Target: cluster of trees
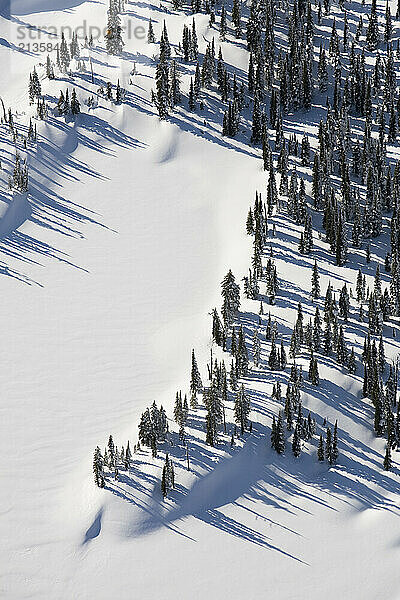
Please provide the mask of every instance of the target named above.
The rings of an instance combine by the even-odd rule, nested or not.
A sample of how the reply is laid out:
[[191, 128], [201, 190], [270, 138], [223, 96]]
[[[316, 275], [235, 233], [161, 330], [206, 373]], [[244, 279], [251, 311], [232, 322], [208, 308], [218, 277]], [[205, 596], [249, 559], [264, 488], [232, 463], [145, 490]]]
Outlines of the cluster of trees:
[[174, 409], [174, 419], [179, 427], [179, 436], [183, 444], [185, 441], [185, 432], [184, 428], [187, 420], [189, 411], [189, 407], [186, 394], [185, 393], [184, 398], [182, 402], [182, 392], [180, 391], [176, 393], [176, 397]]
[[[202, 90], [217, 89], [224, 104], [222, 134], [233, 138], [239, 133], [241, 112], [248, 106], [252, 114], [251, 143], [262, 144], [263, 169], [268, 172], [265, 203], [257, 191], [255, 205], [248, 210], [246, 232], [253, 237], [253, 254], [248, 274], [243, 279], [246, 298], [259, 299], [261, 279], [265, 278], [267, 295], [272, 305], [276, 300], [278, 281], [272, 250], [264, 268], [262, 262], [268, 235], [268, 219], [284, 206], [279, 196], [285, 196], [288, 215], [303, 228], [298, 247], [300, 254], [310, 254], [313, 248], [313, 222], [304, 179], [297, 175], [296, 164], [312, 167], [311, 199], [313, 211], [322, 211], [325, 238], [338, 266], [346, 265], [350, 243], [360, 249], [364, 241], [381, 235], [385, 214], [391, 215], [391, 246], [384, 265], [391, 278], [390, 288], [383, 290], [378, 266], [376, 271], [373, 291], [368, 289], [360, 269], [356, 284], [356, 298], [360, 305], [360, 322], [364, 321], [364, 312], [367, 307], [368, 331], [363, 354], [364, 370], [364, 395], [370, 397], [375, 410], [374, 424], [377, 435], [388, 435], [384, 469], [391, 468], [391, 450], [400, 444], [400, 409], [396, 399], [397, 367], [390, 366], [386, 384], [383, 379], [386, 369], [382, 332], [384, 323], [392, 316], [400, 316], [400, 212], [400, 163], [390, 164], [387, 155], [387, 145], [395, 143], [398, 138], [400, 98], [397, 91], [390, 8], [386, 9], [385, 25], [383, 31], [377, 19], [376, 0], [372, 1], [366, 29], [361, 17], [356, 33], [352, 36], [345, 10], [343, 30], [339, 30], [334, 18], [327, 46], [321, 44], [317, 61], [314, 56], [314, 33], [330, 10], [330, 0], [313, 4], [308, 0], [295, 0], [280, 7], [279, 13], [272, 0], [251, 0], [249, 18], [243, 34], [240, 2], [234, 0], [231, 15], [233, 30], [237, 39], [245, 35], [249, 54], [247, 85], [229, 73], [220, 48], [216, 58], [214, 38], [208, 43], [200, 61], [195, 21], [184, 28], [176, 59], [171, 58], [171, 47], [165, 22], [161, 32], [155, 89], [152, 98], [161, 119], [167, 118], [170, 111], [182, 101], [178, 60], [195, 63], [195, 73], [190, 82], [188, 108], [194, 111]], [[294, 362], [287, 387], [284, 409], [272, 422], [271, 445], [281, 455], [285, 449], [285, 426], [292, 433], [292, 452], [297, 458], [301, 452], [301, 440], [310, 440], [316, 433], [315, 419], [303, 416], [300, 394], [303, 383], [302, 369], [296, 366], [296, 357], [306, 349], [310, 354], [308, 378], [312, 385], [320, 385], [317, 353], [336, 356], [337, 362], [354, 374], [358, 368], [354, 348], [349, 348], [345, 335], [351, 309], [351, 290], [344, 284], [336, 297], [329, 282], [323, 304], [323, 314], [316, 305], [314, 318], [306, 322], [300, 302], [290, 343], [289, 356]], [[251, 427], [249, 398], [238, 379], [248, 374], [249, 360], [243, 326], [234, 326], [240, 306], [240, 287], [230, 269], [222, 282], [221, 317], [215, 307], [212, 312], [212, 340], [225, 351], [229, 348], [232, 358], [229, 377], [224, 362], [213, 361], [208, 365], [209, 385], [203, 385], [193, 351], [189, 397], [177, 392], [174, 415], [183, 444], [189, 408], [197, 409], [197, 394], [202, 393], [206, 412], [206, 443], [215, 447], [221, 427], [226, 434], [225, 406], [230, 393], [234, 395], [234, 419], [242, 434]], [[316, 93], [322, 95], [327, 106], [326, 117], [319, 122], [317, 148], [312, 151], [307, 134], [299, 141], [294, 134], [285, 139], [282, 116], [289, 111], [310, 110]], [[157, 441], [164, 440], [168, 428], [159, 430], [160, 413], [155, 404], [143, 414], [139, 430], [140, 441], [157, 452]], [[228, 14], [224, 5], [217, 9], [215, 3], [192, 0], [193, 13], [203, 10], [210, 15], [210, 27], [218, 21], [220, 40], [225, 41], [229, 29]], [[277, 331], [269, 316], [265, 337], [272, 342], [268, 363], [271, 370], [284, 370], [288, 364], [283, 343], [277, 346]], [[318, 460], [334, 464], [338, 456], [337, 424], [319, 437]], [[115, 21], [109, 29], [116, 44], [109, 52], [119, 54], [122, 50], [122, 40], [118, 35], [119, 12], [116, 0], [111, 0], [109, 13]], [[287, 22], [288, 42], [278, 53], [275, 38], [280, 16]], [[318, 265], [315, 260], [311, 276], [311, 297], [314, 303], [321, 298]], [[163, 472], [162, 489], [165, 497], [173, 484], [170, 460], [167, 455]], [[258, 366], [261, 359], [260, 330], [253, 330], [252, 354], [254, 365]], [[383, 39], [386, 45], [383, 55], [376, 53], [374, 63], [366, 59], [366, 52], [376, 52]], [[363, 132], [353, 133], [352, 117], [362, 122]], [[148, 30], [148, 43], [157, 43], [151, 19]], [[274, 399], [281, 401], [281, 388], [278, 382], [273, 389]], [[182, 9], [181, 0], [174, 0], [174, 10]], [[36, 99], [35, 83], [31, 75], [32, 97]], [[270, 130], [275, 131], [274, 148], [271, 147]], [[367, 244], [367, 263], [371, 256]], [[294, 169], [288, 167], [292, 156]], [[371, 336], [379, 336], [379, 345]]]
[[56, 63], [58, 68], [61, 73], [68, 73], [70, 64], [72, 57], [72, 52], [79, 54], [79, 45], [76, 39], [74, 41], [71, 48], [67, 42], [64, 35], [64, 31], [61, 34], [61, 39], [60, 43], [57, 47], [57, 52]]
[[[329, 357], [335, 351], [338, 363], [347, 367], [350, 373], [354, 374], [356, 370], [356, 357], [353, 347], [350, 351], [347, 345], [344, 333], [344, 323], [348, 320], [350, 312], [350, 298], [346, 284], [341, 288], [338, 304], [336, 301], [331, 284], [329, 282], [325, 298], [323, 320], [321, 317], [319, 307], [316, 307], [314, 321], [310, 319], [308, 323], [304, 325], [304, 317], [301, 303], [298, 304], [297, 316], [291, 339], [289, 353], [290, 358], [296, 358], [305, 346], [311, 354], [309, 374], [311, 380], [316, 386], [319, 382], [318, 365], [313, 352], [322, 352]], [[318, 267], [315, 261], [312, 273], [312, 298], [318, 298], [320, 293]], [[340, 323], [339, 318], [343, 318], [343, 323]], [[326, 323], [323, 330], [322, 322]]]
[[[86, 71], [85, 62], [80, 60], [81, 55], [80, 46], [78, 39], [77, 34], [73, 31], [71, 41], [68, 43], [65, 38], [64, 32], [62, 32], [60, 44], [57, 47], [56, 65], [59, 72], [64, 73], [69, 72], [71, 60], [76, 59], [78, 62], [78, 69], [82, 71]], [[47, 55], [46, 62], [46, 77], [51, 80], [56, 79], [54, 65], [49, 55]], [[93, 38], [91, 34], [90, 39], [85, 36], [85, 48], [91, 48], [93, 45]]]
[[381, 335], [378, 347], [375, 340], [371, 340], [369, 333], [365, 341], [363, 353], [364, 371], [363, 394], [371, 400], [374, 408], [374, 427], [375, 431], [378, 436], [386, 436], [389, 449], [400, 448], [400, 406], [397, 398], [398, 364], [390, 365], [385, 383], [384, 378], [387, 368], [385, 359], [383, 339]]
[[203, 385], [196, 358], [195, 355], [194, 348], [192, 351], [192, 363], [191, 367], [190, 388], [190, 393], [191, 395], [190, 400], [190, 404], [193, 409], [197, 409], [197, 394], [202, 392], [203, 388]]
[[28, 191], [29, 182], [28, 167], [26, 159], [23, 161], [21, 161], [21, 157], [17, 150], [15, 158], [15, 163], [12, 175], [9, 179], [9, 189], [19, 192], [23, 193]]
[[[253, 236], [253, 246], [252, 269], [249, 269], [249, 276], [244, 278], [244, 292], [247, 298], [257, 299], [259, 291], [258, 279], [264, 277], [266, 281], [266, 290], [270, 304], [275, 304], [276, 296], [278, 292], [278, 280], [276, 268], [273, 258], [272, 248], [264, 271], [263, 267], [262, 259], [268, 235], [268, 215], [272, 215], [273, 207], [276, 203], [277, 199], [276, 186], [274, 178], [270, 175], [267, 191], [267, 206], [262, 200], [261, 195], [257, 191], [253, 211], [250, 206], [246, 221], [246, 228], [247, 234]], [[269, 171], [272, 173], [272, 163]]]
[[165, 459], [165, 463], [163, 467], [161, 483], [161, 489], [164, 500], [168, 496], [168, 492], [175, 487], [175, 479], [174, 466], [172, 461], [169, 456], [167, 452]]
[[[94, 452], [93, 463], [93, 471], [95, 484], [101, 488], [105, 488], [106, 477], [107, 471], [113, 473], [114, 479], [118, 481], [119, 470], [122, 469], [129, 471], [132, 459], [132, 454], [129, 440], [127, 443], [126, 449], [122, 446], [120, 452], [114, 442], [112, 435], [110, 437], [102, 455], [102, 453], [99, 446], [97, 446]], [[136, 452], [137, 448], [135, 447], [134, 451]]]
[[120, 82], [118, 78], [117, 83], [115, 90], [115, 97], [113, 91], [113, 85], [110, 81], [106, 82], [105, 88], [103, 86], [98, 89], [98, 93], [106, 99], [110, 101], [114, 101], [117, 105], [118, 104], [122, 103], [125, 98], [126, 90], [120, 86]]
[[318, 447], [317, 452], [317, 457], [319, 462], [324, 462], [325, 459], [330, 465], [335, 464], [338, 458], [338, 447], [337, 424], [336, 420], [332, 436], [331, 427], [327, 427], [325, 441], [323, 435], [320, 435]]
[[[316, 431], [316, 424], [309, 413], [307, 418], [303, 418], [301, 403], [299, 403], [297, 420], [295, 424], [294, 424], [292, 419], [287, 421], [287, 427], [288, 431], [293, 431], [291, 442], [291, 447], [293, 455], [297, 458], [300, 456], [302, 447], [302, 440], [311, 440]], [[273, 417], [271, 432], [271, 447], [279, 454], [284, 454], [286, 445], [285, 436], [284, 417], [282, 411], [279, 411], [277, 418]]]
[[168, 432], [168, 423], [166, 413], [162, 405], [159, 410], [154, 400], [150, 408], [147, 408], [145, 412], [142, 415], [139, 424], [139, 442], [144, 445], [151, 448], [153, 456], [157, 457], [157, 442], [161, 442], [165, 440]]
[[[273, 371], [281, 370], [285, 370], [287, 363], [287, 359], [286, 352], [284, 346], [283, 341], [281, 340], [279, 349], [277, 346], [276, 341], [276, 332], [272, 330], [271, 339], [271, 349], [268, 360], [268, 364], [269, 368]], [[266, 333], [266, 339], [268, 339], [268, 333]]]
[[[225, 350], [231, 326], [238, 313], [240, 306], [240, 286], [236, 282], [235, 277], [230, 269], [221, 283], [223, 303], [221, 309], [222, 321], [216, 308], [211, 311], [212, 319], [212, 336], [214, 342]], [[233, 347], [231, 343], [232, 354], [236, 354], [237, 345], [235, 340]], [[233, 328], [232, 337], [235, 336]], [[241, 351], [245, 349], [242, 344]]]
[[42, 92], [41, 85], [35, 66], [33, 70], [34, 71], [30, 74], [29, 87], [29, 96], [30, 104], [34, 104], [35, 100], [41, 98]]
[[68, 88], [65, 93], [65, 94], [61, 91], [59, 99], [57, 105], [56, 109], [59, 116], [66, 115], [76, 115], [80, 113], [80, 103], [77, 97], [75, 88], [73, 88], [71, 95], [71, 100], [70, 98]]
[[156, 91], [152, 90], [152, 100], [158, 111], [160, 119], [164, 119], [168, 117], [169, 111], [181, 102], [180, 79], [179, 67], [175, 59], [171, 60], [171, 47], [169, 41], [167, 29], [166, 25], [164, 21], [160, 42], [160, 51], [159, 58], [156, 69]]

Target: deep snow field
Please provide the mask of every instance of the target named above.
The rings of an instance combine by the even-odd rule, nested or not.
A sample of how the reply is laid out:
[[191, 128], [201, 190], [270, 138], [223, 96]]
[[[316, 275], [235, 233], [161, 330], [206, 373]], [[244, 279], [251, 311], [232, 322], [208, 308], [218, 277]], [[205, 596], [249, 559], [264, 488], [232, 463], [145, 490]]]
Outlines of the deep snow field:
[[[31, 183], [29, 199], [11, 198], [6, 184], [16, 151], [4, 124], [0, 128], [1, 185], [0, 258], [2, 262], [0, 328], [1, 397], [0, 430], [0, 597], [7, 600], [204, 599], [231, 598], [390, 600], [400, 599], [399, 454], [393, 453], [393, 471], [382, 470], [385, 439], [374, 437], [372, 405], [362, 397], [361, 366], [353, 377], [328, 358], [320, 362], [321, 386], [304, 386], [303, 406], [315, 414], [320, 433], [324, 416], [331, 425], [338, 419], [340, 459], [334, 468], [315, 461], [316, 439], [306, 445], [298, 462], [289, 451], [282, 458], [270, 449], [269, 437], [272, 415], [278, 412], [270, 392], [275, 381], [287, 382], [287, 373], [271, 373], [266, 366], [270, 342], [262, 341], [263, 368], [253, 369], [246, 383], [252, 402], [253, 434], [232, 448], [226, 441], [214, 450], [204, 445], [204, 407], [190, 415], [188, 433], [193, 446], [192, 472], [186, 471], [184, 455], [175, 447], [177, 490], [163, 503], [159, 483], [163, 456], [153, 460], [148, 450], [134, 456], [133, 474], [100, 490], [93, 484], [92, 457], [95, 446], [104, 447], [111, 432], [118, 444], [136, 443], [139, 414], [155, 400], [163, 404], [171, 418], [176, 389], [188, 391], [191, 351], [194, 347], [204, 380], [211, 343], [210, 309], [221, 306], [220, 282], [230, 267], [239, 281], [248, 269], [252, 247], [244, 225], [257, 188], [265, 194], [266, 179], [259, 148], [221, 136], [222, 112], [214, 104], [201, 115], [187, 113], [187, 98], [168, 122], [160, 122], [149, 96], [154, 83], [156, 45], [148, 45], [146, 39], [126, 38], [122, 58], [108, 57], [101, 38], [92, 50], [82, 50], [82, 56], [92, 60], [95, 84], [91, 84], [90, 71], [50, 82], [44, 75], [45, 54], [18, 48], [28, 41], [28, 28], [78, 26], [85, 22], [105, 28], [107, 0], [16, 0], [0, 18], [1, 96], [22, 130], [35, 112], [28, 99], [28, 75], [36, 65], [49, 106], [54, 107], [61, 89], [76, 87], [83, 111], [74, 121], [49, 114], [47, 121], [37, 121], [39, 143], [27, 149]], [[351, 250], [346, 268], [336, 268], [327, 244], [315, 235], [313, 255], [301, 256], [297, 249], [301, 228], [281, 215], [271, 219], [277, 229], [274, 246], [280, 289], [276, 305], [272, 307], [287, 348], [300, 299], [306, 319], [315, 312], [310, 300], [311, 265], [318, 258], [323, 296], [329, 280], [337, 292], [345, 281], [353, 288], [360, 264], [372, 283], [377, 262], [384, 263], [380, 240], [371, 243], [372, 261], [366, 267], [362, 251]], [[192, 14], [174, 13], [150, 2], [127, 0], [123, 21], [146, 27], [151, 16], [157, 39], [165, 18], [171, 43], [178, 44], [184, 23], [191, 24]], [[83, 103], [105, 80], [127, 88], [127, 102], [118, 106], [100, 98], [97, 108], [89, 109]], [[243, 40], [233, 43], [230, 35], [222, 45], [224, 61], [246, 79], [248, 56]], [[285, 131], [316, 136], [322, 106], [307, 114], [297, 113], [285, 119]], [[207, 15], [195, 15], [200, 51], [213, 34], [218, 48], [218, 31], [209, 29]], [[241, 318], [249, 333], [258, 318], [259, 302], [243, 299]], [[359, 357], [363, 342], [354, 301], [348, 333]], [[385, 348], [388, 359], [397, 357], [400, 336], [392, 340], [388, 327]], [[191, 63], [181, 82], [187, 95]], [[226, 418], [232, 423], [231, 405]]]

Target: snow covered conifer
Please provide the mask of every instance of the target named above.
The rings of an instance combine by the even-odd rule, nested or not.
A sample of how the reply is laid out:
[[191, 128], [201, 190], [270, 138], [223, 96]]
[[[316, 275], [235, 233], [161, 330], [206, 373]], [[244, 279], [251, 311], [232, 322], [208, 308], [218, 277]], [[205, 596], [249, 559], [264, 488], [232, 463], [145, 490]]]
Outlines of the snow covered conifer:
[[40, 97], [41, 95], [41, 86], [39, 78], [35, 66], [30, 76], [29, 92], [30, 102], [33, 103], [35, 99]]
[[333, 456], [332, 439], [332, 435], [331, 430], [328, 426], [326, 434], [325, 455], [325, 457], [329, 464], [332, 465], [333, 463]]
[[296, 424], [293, 436], [292, 445], [292, 450], [293, 454], [296, 458], [300, 456], [301, 450], [301, 442], [298, 427], [298, 425]]
[[192, 364], [191, 368], [190, 391], [192, 396], [196, 396], [200, 392], [202, 391], [203, 387], [201, 378], [196, 359], [194, 349], [192, 351]]
[[223, 4], [221, 9], [220, 30], [220, 37], [221, 41], [225, 41], [226, 36], [227, 32], [227, 23], [225, 6]]
[[262, 138], [262, 125], [260, 104], [259, 97], [257, 91], [254, 95], [253, 113], [252, 124], [252, 129], [251, 142], [256, 145]]
[[254, 235], [254, 220], [252, 210], [250, 207], [248, 214], [246, 224], [246, 231], [248, 235]]
[[246, 376], [248, 371], [248, 362], [249, 362], [247, 349], [244, 335], [242, 325], [239, 330], [237, 351], [236, 355], [237, 367], [238, 376], [241, 377]]
[[177, 424], [180, 425], [184, 419], [183, 412], [182, 398], [181, 394], [182, 393], [176, 392], [176, 398], [174, 408], [174, 419]]
[[108, 442], [108, 454], [109, 464], [110, 468], [112, 468], [115, 462], [115, 448], [112, 435], [110, 434]]
[[194, 112], [196, 108], [195, 94], [194, 91], [193, 79], [191, 76], [190, 82], [190, 86], [188, 100], [188, 107], [191, 112]]
[[46, 76], [51, 80], [55, 79], [53, 64], [52, 63], [49, 55], [47, 55], [46, 66]]
[[211, 313], [213, 318], [212, 329], [212, 333], [213, 339], [215, 343], [225, 349], [226, 340], [226, 336], [225, 331], [220, 318], [215, 307]]
[[278, 370], [280, 367], [280, 358], [278, 354], [276, 346], [275, 339], [272, 339], [270, 357], [269, 355], [268, 363], [271, 370]]
[[332, 444], [332, 463], [336, 463], [338, 456], [338, 444], [337, 425], [337, 421], [336, 419], [333, 433]]
[[180, 77], [176, 61], [172, 59], [170, 70], [169, 99], [169, 103], [172, 108], [179, 104], [181, 100], [180, 85]]
[[379, 42], [379, 29], [377, 11], [377, 5], [376, 0], [372, 0], [371, 11], [370, 13], [368, 26], [366, 34], [366, 46], [369, 51], [373, 51], [377, 49]]
[[324, 460], [325, 454], [323, 438], [322, 434], [321, 434], [319, 439], [319, 443], [317, 453], [318, 460], [319, 462], [323, 462]]
[[232, 11], [232, 21], [235, 27], [235, 32], [236, 38], [240, 38], [242, 33], [241, 28], [241, 9], [240, 0], [233, 0]]
[[70, 103], [71, 113], [74, 115], [76, 115], [80, 113], [80, 104], [77, 98], [76, 92], [75, 88], [73, 88], [71, 96], [71, 105]]
[[222, 314], [225, 325], [229, 327], [232, 323], [240, 307], [240, 286], [235, 281], [235, 277], [230, 269], [224, 278], [221, 284], [223, 300], [222, 310]]
[[100, 448], [97, 446], [94, 453], [93, 466], [93, 470], [95, 483], [98, 487], [103, 488], [105, 487], [105, 482], [103, 466], [103, 458], [101, 454]]
[[286, 353], [283, 342], [281, 339], [280, 354], [280, 366], [281, 370], [284, 370], [286, 368], [287, 362], [287, 358]]
[[175, 487], [175, 476], [173, 463], [169, 456], [167, 452], [165, 459], [162, 475], [161, 484], [161, 490], [164, 498], [166, 498], [170, 490]]
[[108, 16], [107, 29], [105, 37], [106, 41], [106, 47], [108, 54], [113, 55], [121, 55], [124, 44], [122, 37], [122, 32], [121, 21], [118, 12], [117, 6], [115, 0], [110, 0], [108, 12]]
[[355, 355], [354, 348], [352, 348], [348, 361], [348, 367], [350, 374], [355, 374], [356, 372], [356, 359]]
[[149, 44], [157, 42], [156, 41], [151, 17], [149, 20], [147, 36], [147, 41]]
[[320, 296], [320, 289], [319, 278], [320, 278], [318, 270], [318, 266], [316, 261], [315, 259], [312, 272], [311, 287], [311, 295], [314, 300], [319, 298]]
[[346, 321], [347, 321], [349, 317], [350, 307], [350, 300], [346, 284], [344, 284], [341, 290], [339, 300], [339, 313], [342, 318]]
[[66, 73], [69, 67], [70, 61], [71, 59], [67, 43], [65, 39], [64, 32], [62, 32], [61, 36], [61, 40], [59, 50], [59, 60], [60, 68], [63, 73]]
[[169, 109], [170, 101], [169, 71], [166, 53], [161, 52], [159, 61], [157, 65], [155, 78], [156, 82], [156, 92], [152, 94], [152, 98], [158, 110], [159, 116], [162, 120], [167, 118]]
[[241, 429], [241, 434], [242, 436], [247, 427], [248, 419], [250, 412], [250, 401], [245, 393], [243, 384], [242, 384], [236, 395], [234, 409], [234, 418], [236, 423], [240, 425]]
[[162, 473], [161, 486], [161, 491], [164, 499], [166, 498], [168, 493], [167, 480], [167, 474], [165, 465], [164, 465]]
[[155, 434], [149, 408], [142, 415], [139, 424], [139, 440], [142, 444], [150, 447]]
[[271, 447], [276, 450], [277, 440], [277, 435], [276, 420], [274, 415], [273, 418], [271, 428], [271, 438], [270, 436], [271, 442]]
[[124, 461], [125, 465], [124, 465], [126, 470], [129, 470], [132, 458], [132, 452], [131, 454], [129, 439], [126, 448]]
[[309, 372], [309, 377], [312, 384], [318, 386], [320, 381], [319, 377], [318, 364], [317, 359], [315, 359], [312, 354], [310, 361]]
[[279, 411], [278, 419], [276, 423], [276, 443], [275, 450], [276, 450], [278, 454], [283, 454], [285, 449], [285, 441], [283, 421], [282, 413], [283, 412]]
[[259, 365], [260, 359], [261, 347], [259, 335], [257, 329], [255, 329], [253, 336], [253, 361], [256, 367], [260, 366]]
[[386, 448], [385, 455], [383, 463], [384, 468], [386, 471], [390, 471], [392, 467], [391, 452], [389, 443], [388, 445], [387, 443]]

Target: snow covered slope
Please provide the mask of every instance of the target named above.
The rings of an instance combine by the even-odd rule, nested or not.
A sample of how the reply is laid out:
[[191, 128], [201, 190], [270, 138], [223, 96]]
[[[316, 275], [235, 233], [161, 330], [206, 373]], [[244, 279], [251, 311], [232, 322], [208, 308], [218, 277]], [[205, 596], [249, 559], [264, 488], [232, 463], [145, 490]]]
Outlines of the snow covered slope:
[[[3, 308], [0, 314], [2, 380], [0, 494], [0, 591], [6, 600], [39, 599], [69, 600], [151, 598], [303, 598], [395, 599], [399, 597], [398, 463], [390, 473], [382, 472], [384, 441], [373, 436], [371, 403], [361, 398], [361, 373], [350, 377], [330, 358], [320, 362], [321, 384], [317, 391], [306, 384], [302, 404], [316, 415], [319, 433], [325, 416], [330, 424], [339, 421], [340, 459], [335, 468], [316, 463], [315, 441], [307, 446], [300, 461], [272, 452], [269, 441], [271, 420], [278, 407], [271, 397], [272, 384], [287, 377], [254, 368], [246, 383], [253, 405], [253, 434], [230, 449], [229, 439], [214, 451], [204, 444], [204, 407], [190, 417], [188, 435], [192, 445], [192, 472], [186, 471], [184, 451], [174, 446], [178, 487], [164, 504], [159, 487], [162, 459], [145, 452], [135, 455], [133, 474], [98, 491], [91, 475], [93, 449], [114, 434], [118, 445], [136, 441], [139, 416], [154, 399], [172, 413], [176, 389], [188, 390], [191, 351], [194, 346], [204, 376], [211, 342], [209, 310], [221, 304], [219, 283], [230, 267], [239, 279], [247, 272], [252, 242], [245, 232], [245, 219], [256, 189], [266, 190], [260, 149], [221, 136], [222, 106], [211, 95], [203, 115], [179, 109], [168, 122], [160, 122], [150, 99], [158, 47], [131, 35], [120, 59], [106, 55], [103, 38], [82, 53], [88, 68], [91, 57], [95, 84], [89, 70], [49, 82], [44, 75], [45, 54], [28, 46], [30, 26], [48, 43], [55, 41], [44, 28], [89, 24], [105, 29], [107, 1], [18, 0], [1, 22], [1, 71], [7, 75], [1, 94], [7, 108], [11, 106], [20, 131], [25, 131], [34, 112], [27, 95], [29, 74], [36, 66], [48, 104], [54, 108], [61, 90], [76, 88], [83, 112], [73, 121], [50, 114], [44, 122], [37, 121], [38, 143], [26, 151], [30, 169], [29, 204], [23, 196], [12, 200], [6, 186], [16, 150], [5, 125], [1, 125], [1, 259], [5, 265], [0, 283]], [[361, 257], [353, 253], [346, 268], [336, 268], [324, 242], [315, 238], [316, 252], [307, 258], [297, 252], [300, 227], [277, 215], [274, 248], [280, 285], [279, 302], [270, 310], [280, 323], [287, 346], [300, 299], [306, 316], [315, 312], [309, 299], [311, 266], [318, 257], [323, 293], [329, 280], [337, 291], [345, 281], [353, 288]], [[165, 18], [171, 43], [177, 45], [192, 15], [168, 12], [153, 3], [126, 1], [125, 25], [146, 26], [151, 16], [158, 39]], [[248, 57], [244, 42], [229, 37], [222, 45], [224, 61], [246, 79]], [[89, 109], [83, 102], [107, 81], [127, 88], [126, 102], [118, 106], [99, 98], [97, 107]], [[288, 132], [316, 134], [321, 107], [310, 113], [292, 115], [284, 122]], [[248, 336], [258, 317], [259, 302], [243, 300], [241, 317]], [[195, 16], [200, 50], [218, 32], [209, 29], [207, 16]], [[354, 302], [351, 318], [354, 343], [359, 355], [365, 331], [359, 329]], [[372, 247], [373, 262], [362, 269], [372, 277], [379, 257]], [[397, 340], [387, 341], [387, 357], [397, 356]], [[186, 95], [193, 64], [184, 74], [182, 86]], [[270, 343], [263, 342], [264, 367]], [[353, 3], [354, 16], [363, 8]], [[232, 423], [231, 403], [226, 418]], [[21, 139], [16, 143], [25, 157]]]

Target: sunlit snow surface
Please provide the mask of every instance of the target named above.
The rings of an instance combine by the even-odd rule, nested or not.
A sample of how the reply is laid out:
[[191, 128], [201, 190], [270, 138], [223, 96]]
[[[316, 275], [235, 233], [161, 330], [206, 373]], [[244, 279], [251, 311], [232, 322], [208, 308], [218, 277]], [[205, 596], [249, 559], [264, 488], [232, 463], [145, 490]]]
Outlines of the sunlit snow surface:
[[[137, 442], [137, 418], [153, 400], [163, 403], [171, 417], [176, 389], [187, 391], [191, 350], [194, 346], [204, 379], [210, 347], [210, 309], [220, 305], [220, 282], [229, 267], [239, 280], [246, 273], [251, 257], [251, 238], [245, 235], [245, 218], [257, 188], [264, 193], [266, 180], [259, 149], [221, 136], [222, 107], [213, 95], [201, 116], [179, 109], [168, 123], [160, 123], [150, 100], [157, 47], [133, 37], [127, 41], [122, 59], [107, 57], [102, 39], [91, 52], [96, 85], [88, 72], [51, 82], [43, 78], [45, 55], [27, 49], [29, 25], [40, 27], [44, 41], [54, 41], [44, 28], [88, 23], [105, 28], [107, 4], [104, 0], [17, 0], [9, 18], [0, 18], [0, 64], [7, 81], [0, 92], [7, 108], [12, 105], [16, 123], [25, 128], [34, 112], [28, 101], [28, 75], [36, 64], [49, 105], [54, 106], [61, 89], [76, 87], [84, 111], [75, 122], [52, 116], [38, 124], [39, 144], [28, 150], [31, 181], [29, 203], [20, 196], [11, 205], [6, 183], [16, 150], [3, 125], [0, 138], [2, 170], [1, 203], [1, 310], [0, 527], [0, 596], [9, 599], [83, 600], [116, 598], [166, 599], [241, 598], [391, 600], [400, 597], [398, 499], [400, 484], [396, 454], [393, 473], [382, 472], [384, 442], [373, 435], [371, 405], [361, 398], [360, 368], [356, 377], [346, 375], [333, 359], [320, 359], [320, 388], [304, 387], [303, 406], [316, 414], [319, 431], [324, 417], [339, 424], [340, 460], [335, 469], [316, 463], [316, 438], [298, 460], [277, 456], [269, 447], [271, 417], [279, 410], [271, 398], [272, 383], [288, 376], [255, 369], [246, 383], [252, 402], [253, 434], [231, 449], [227, 437], [215, 451], [204, 445], [204, 409], [190, 414], [188, 434], [192, 472], [186, 471], [185, 455], [179, 444], [170, 449], [176, 464], [177, 488], [164, 504], [159, 487], [163, 450], [155, 461], [147, 451], [135, 455], [131, 475], [122, 471], [119, 483], [109, 480], [106, 491], [95, 489], [91, 475], [93, 449], [112, 433], [118, 446]], [[330, 279], [335, 291], [345, 282], [354, 287], [357, 270], [365, 262], [360, 253], [350, 253], [348, 268], [337, 269], [327, 246], [315, 236], [315, 251], [310, 257], [299, 257], [297, 247], [301, 229], [281, 215], [274, 219], [278, 234], [272, 240], [281, 287], [276, 306], [271, 308], [287, 346], [300, 300], [307, 320], [316, 310], [309, 300], [311, 266], [318, 257], [323, 294]], [[127, 2], [124, 21], [146, 27], [151, 16], [157, 37], [165, 18], [171, 43], [177, 44], [192, 15], [164, 13], [155, 3]], [[128, 91], [126, 104], [118, 107], [101, 99], [97, 108], [89, 111], [82, 102], [103, 83], [118, 80]], [[322, 106], [309, 113], [288, 116], [284, 134], [309, 132], [314, 147]], [[248, 55], [243, 41], [223, 44], [224, 61], [246, 79]], [[366, 325], [360, 325], [354, 304], [345, 337], [360, 352]], [[249, 338], [258, 319], [258, 302], [243, 301], [241, 319]], [[383, 235], [372, 243], [373, 262], [363, 270], [372, 277], [384, 254]], [[201, 52], [212, 35], [206, 15], [195, 15]], [[399, 335], [393, 340], [389, 328], [386, 346], [388, 357], [396, 357]], [[185, 66], [182, 87], [186, 96], [192, 67]], [[361, 4], [348, 6], [357, 21]], [[269, 343], [263, 340], [263, 365], [269, 353]], [[137, 72], [128, 83], [135, 62]]]

